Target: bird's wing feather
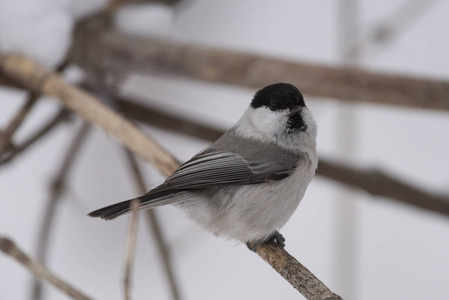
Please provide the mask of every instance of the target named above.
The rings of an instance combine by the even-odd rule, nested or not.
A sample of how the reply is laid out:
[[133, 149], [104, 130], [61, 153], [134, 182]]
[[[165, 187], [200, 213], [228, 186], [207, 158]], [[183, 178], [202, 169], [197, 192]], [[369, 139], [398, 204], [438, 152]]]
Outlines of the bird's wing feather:
[[162, 185], [150, 191], [147, 195], [163, 193], [162, 194], [185, 190], [199, 189], [212, 186], [223, 185], [257, 184], [269, 181], [277, 181], [287, 178], [294, 170], [297, 164], [281, 164], [277, 161], [272, 160], [258, 161], [250, 162], [237, 154], [225, 152], [214, 152], [212, 153], [201, 153], [184, 164], [170, 176], [167, 179]]
[[[284, 179], [294, 172], [296, 168], [302, 166], [307, 160], [305, 156], [283, 156], [279, 158], [270, 155], [262, 159], [252, 159], [251, 161], [238, 154], [218, 150], [216, 151], [200, 153], [185, 163], [169, 177], [168, 177], [164, 183], [144, 195], [137, 198], [141, 203], [140, 208], [157, 206], [175, 202], [178, 200], [172, 197], [175, 193], [215, 186], [226, 185], [233, 185], [256, 184], [271, 181], [279, 181]], [[90, 213], [89, 216], [96, 217], [100, 217], [104, 219], [112, 219], [130, 210], [130, 200], [108, 206]]]

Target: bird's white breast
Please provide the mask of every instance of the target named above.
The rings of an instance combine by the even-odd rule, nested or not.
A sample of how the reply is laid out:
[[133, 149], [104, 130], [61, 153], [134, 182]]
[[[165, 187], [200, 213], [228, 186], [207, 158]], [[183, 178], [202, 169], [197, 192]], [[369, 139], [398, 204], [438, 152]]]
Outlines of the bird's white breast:
[[316, 152], [308, 154], [309, 160], [297, 168], [294, 173], [284, 180], [262, 184], [240, 186], [214, 191], [213, 195], [218, 199], [211, 199], [208, 194], [196, 193], [195, 200], [185, 202], [180, 205], [192, 219], [214, 234], [239, 240], [243, 242], [263, 240], [270, 236], [275, 231], [282, 227], [289, 219], [298, 206], [315, 171], [317, 163]]

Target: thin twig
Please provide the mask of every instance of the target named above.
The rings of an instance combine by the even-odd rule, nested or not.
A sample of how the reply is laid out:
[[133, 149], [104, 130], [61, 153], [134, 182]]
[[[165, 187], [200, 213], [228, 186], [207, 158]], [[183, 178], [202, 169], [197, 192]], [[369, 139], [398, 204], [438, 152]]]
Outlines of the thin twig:
[[[169, 175], [179, 167], [179, 163], [164, 149], [140, 131], [131, 123], [120, 116], [102, 104], [94, 97], [67, 83], [56, 74], [49, 71], [28, 58], [18, 55], [11, 55], [3, 56], [0, 52], [0, 70], [12, 78], [19, 81], [35, 92], [44, 94], [55, 97], [62, 103], [79, 114], [89, 122], [101, 127], [122, 142], [126, 147], [152, 164], [163, 174]], [[287, 277], [290, 283], [296, 282], [301, 288], [302, 291], [307, 290], [313, 295], [315, 289], [325, 290], [324, 283], [309, 280], [313, 275], [306, 269], [299, 272], [294, 272]], [[269, 257], [273, 255], [277, 256], [266, 260], [271, 264], [273, 268], [278, 268], [274, 263], [279, 260], [282, 261], [284, 256], [289, 257], [288, 253], [281, 248], [276, 251], [268, 251], [264, 252]], [[292, 264], [289, 269], [294, 270], [301, 267], [293, 261], [289, 260]], [[269, 245], [261, 245], [258, 251], [264, 251], [265, 247], [269, 247]], [[305, 272], [309, 276], [300, 277]], [[284, 279], [288, 276], [284, 272]]]
[[371, 54], [370, 57], [371, 60], [374, 54], [379, 55], [382, 50], [386, 49], [389, 44], [396, 38], [397, 38], [402, 34], [428, 12], [428, 10], [439, 0], [429, 0], [425, 1], [419, 0], [409, 0], [405, 1], [388, 15], [381, 20], [377, 22], [355, 43], [350, 47], [348, 47], [348, 54], [355, 53], [364, 53], [370, 50], [370, 48], [375, 48], [376, 52]]
[[[145, 210], [146, 216], [150, 226], [150, 229], [155, 240], [164, 269], [170, 287], [170, 291], [174, 300], [180, 300], [180, 294], [175, 278], [167, 244], [163, 236], [159, 223], [156, 210], [152, 209], [153, 210]], [[105, 86], [86, 82], [80, 85], [82, 87], [87, 91], [92, 93], [100, 98], [110, 107], [116, 111], [120, 111], [120, 99], [113, 95], [117, 92], [112, 88], [107, 89]], [[134, 181], [140, 194], [146, 193], [146, 189], [142, 173], [133, 154], [125, 148], [124, 149], [134, 176]]]
[[0, 161], [0, 166], [9, 162], [19, 154], [28, 149], [34, 144], [49, 133], [59, 125], [63, 121], [67, 120], [71, 113], [68, 109], [63, 108], [56, 113], [51, 119], [36, 132], [30, 137], [21, 144], [15, 147], [9, 152], [5, 153], [4, 157]]
[[29, 93], [27, 99], [25, 103], [11, 121], [4, 131], [0, 132], [0, 159], [8, 148], [12, 142], [12, 138], [14, 134], [20, 126], [33, 107], [39, 97], [33, 93]]
[[125, 265], [125, 269], [123, 282], [124, 290], [124, 296], [125, 300], [131, 300], [131, 279], [132, 267], [134, 259], [136, 240], [137, 235], [138, 215], [138, 211], [140, 202], [137, 198], [131, 201], [131, 210], [132, 212], [129, 221], [128, 231], [126, 243]]
[[0, 250], [7, 255], [13, 258], [20, 263], [39, 279], [45, 280], [50, 283], [57, 288], [70, 297], [77, 300], [90, 300], [93, 299], [85, 295], [85, 294], [68, 283], [64, 281], [37, 262], [33, 260], [20, 249], [17, 246], [12, 240], [0, 236]]
[[[174, 273], [170, 255], [170, 251], [168, 246], [164, 238], [158, 217], [157, 211], [154, 209], [145, 210], [148, 222], [149, 222], [151, 231], [156, 243], [158, 250], [164, 269], [167, 278], [169, 283], [172, 299], [177, 300], [181, 299], [177, 281]], [[142, 173], [133, 154], [130, 151], [126, 150], [127, 157], [132, 170], [139, 194], [145, 194], [147, 190], [144, 181]]]
[[166, 74], [172, 76], [179, 76], [258, 89], [269, 84], [280, 82], [287, 82], [297, 85], [305, 94], [343, 100], [397, 105], [409, 107], [449, 110], [449, 85], [448, 81], [372, 72], [360, 69], [341, 67], [333, 67], [275, 58], [253, 54], [157, 39], [153, 37], [139, 37], [99, 26], [96, 22], [87, 23], [76, 32], [72, 58], [80, 67], [112, 72], [124, 76], [130, 73]]
[[[75, 135], [72, 142], [70, 143], [59, 170], [51, 187], [51, 194], [46, 204], [40, 226], [39, 227], [36, 251], [36, 260], [46, 266], [46, 262], [48, 253], [48, 246], [52, 229], [54, 226], [55, 217], [57, 209], [57, 205], [63, 193], [68, 177], [82, 146], [91, 128], [90, 124], [84, 121], [83, 123]], [[32, 286], [32, 299], [37, 300], [42, 298], [42, 282], [34, 278]]]

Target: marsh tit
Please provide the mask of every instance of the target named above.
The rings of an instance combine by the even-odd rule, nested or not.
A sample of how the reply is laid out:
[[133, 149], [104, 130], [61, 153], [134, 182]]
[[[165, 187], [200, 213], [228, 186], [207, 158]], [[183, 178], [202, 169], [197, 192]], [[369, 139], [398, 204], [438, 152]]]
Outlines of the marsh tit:
[[[265, 87], [256, 93], [249, 107], [237, 123], [215, 142], [182, 165], [160, 185], [137, 199], [140, 200], [140, 208], [151, 208], [167, 204], [173, 204], [184, 210], [191, 219], [216, 235], [238, 240], [255, 246], [269, 239], [283, 245], [284, 238], [276, 231], [287, 222], [299, 204], [317, 168], [318, 158], [316, 150], [317, 127], [300, 91], [291, 84], [279, 83]], [[90, 212], [89, 216], [102, 218], [107, 220], [112, 219], [130, 211], [131, 199]]]

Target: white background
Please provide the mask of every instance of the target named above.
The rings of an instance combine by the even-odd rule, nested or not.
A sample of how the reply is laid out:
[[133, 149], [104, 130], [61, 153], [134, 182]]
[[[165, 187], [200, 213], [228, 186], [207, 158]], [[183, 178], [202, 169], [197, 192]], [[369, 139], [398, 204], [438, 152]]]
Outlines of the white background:
[[[351, 258], [355, 269], [336, 267], [344, 259], [336, 254], [337, 241], [344, 235], [336, 230], [339, 185], [317, 176], [312, 182], [298, 210], [282, 231], [287, 240], [287, 250], [306, 266], [335, 292], [348, 299], [445, 299], [449, 293], [449, 218], [360, 193], [354, 200], [356, 223], [352, 226], [355, 255]], [[336, 1], [211, 1], [201, 0], [176, 11], [151, 7], [125, 10], [117, 18], [117, 25], [126, 31], [155, 34], [160, 33], [174, 39], [312, 62], [339, 64]], [[60, 204], [50, 245], [49, 268], [96, 299], [122, 299], [121, 281], [123, 274], [124, 247], [127, 216], [108, 222], [87, 218], [86, 213], [99, 207], [136, 196], [124, 155], [114, 139], [96, 129], [89, 137], [73, 171], [65, 195]], [[183, 299], [298, 299], [298, 293], [255, 254], [236, 242], [218, 239], [191, 222], [179, 211], [171, 206], [158, 209], [165, 235], [172, 249], [173, 262]], [[380, 167], [420, 187], [449, 193], [449, 120], [447, 112], [427, 111], [372, 105], [360, 105], [353, 108], [356, 116], [356, 153], [351, 163], [367, 167]], [[28, 254], [34, 251], [38, 226], [49, 194], [48, 188], [74, 133], [74, 125], [64, 125], [13, 162], [0, 168], [0, 235], [12, 237]], [[24, 1], [0, 0], [0, 50], [5, 51], [21, 51], [52, 67], [63, 57], [70, 40], [70, 31], [76, 18], [100, 5], [100, 1]], [[134, 76], [125, 83], [125, 92], [174, 113], [195, 119], [226, 129], [239, 118], [249, 103], [255, 91], [236, 87], [170, 78]], [[362, 56], [362, 65], [369, 69], [449, 79], [449, 41], [447, 37], [449, 1], [437, 1], [377, 56]], [[152, 238], [142, 214], [140, 225], [133, 284], [134, 299], [171, 299]], [[308, 98], [307, 102], [319, 125], [318, 148], [321, 155], [332, 158], [340, 157], [337, 138], [338, 106], [334, 100]], [[0, 299], [29, 299], [31, 280], [30, 274], [10, 258], [0, 255]], [[147, 132], [183, 161], [187, 159], [209, 143], [149, 128]], [[406, 1], [366, 1], [360, 1], [360, 19], [364, 25], [376, 24]], [[16, 140], [21, 141], [58, 108], [52, 99], [42, 99], [19, 132]], [[5, 126], [24, 100], [24, 93], [0, 88], [0, 126]], [[154, 187], [164, 179], [143, 163], [149, 188]], [[65, 295], [49, 286], [43, 299], [66, 299]], [[341, 279], [353, 278], [349, 285]]]

